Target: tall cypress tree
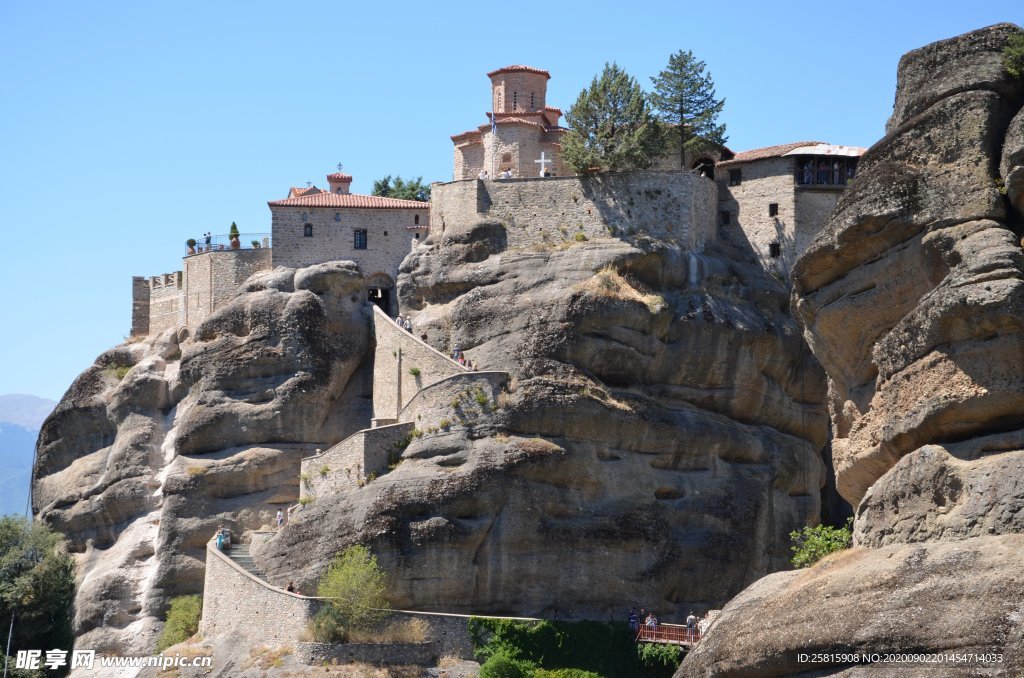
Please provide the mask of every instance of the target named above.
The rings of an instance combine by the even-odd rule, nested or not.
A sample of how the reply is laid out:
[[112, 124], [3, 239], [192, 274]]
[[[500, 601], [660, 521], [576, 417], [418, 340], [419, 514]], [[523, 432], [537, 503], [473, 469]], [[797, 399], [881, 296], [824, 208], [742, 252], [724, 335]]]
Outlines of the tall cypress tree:
[[724, 107], [725, 99], [717, 99], [714, 84], [710, 73], [705, 72], [706, 63], [695, 58], [692, 51], [679, 51], [669, 57], [668, 67], [651, 80], [655, 89], [649, 97], [660, 121], [675, 126], [675, 133], [669, 133], [668, 137], [678, 148], [680, 155], [680, 169], [685, 168], [685, 156], [686, 152], [697, 153], [724, 144], [727, 139], [725, 134], [726, 126], [718, 123], [718, 117]]
[[590, 87], [584, 90], [566, 114], [566, 120], [570, 129], [562, 138], [562, 157], [567, 166], [580, 175], [600, 170], [617, 171], [642, 169], [652, 166], [661, 145], [660, 129], [642, 90], [636, 81], [614, 63], [606, 64], [601, 75], [594, 78]]

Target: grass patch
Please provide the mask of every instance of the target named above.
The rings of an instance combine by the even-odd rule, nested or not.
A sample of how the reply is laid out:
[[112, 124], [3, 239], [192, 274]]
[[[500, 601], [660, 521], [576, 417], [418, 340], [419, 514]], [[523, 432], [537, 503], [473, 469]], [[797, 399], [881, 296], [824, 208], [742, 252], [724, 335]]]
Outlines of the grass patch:
[[656, 314], [667, 308], [667, 303], [663, 295], [644, 289], [643, 285], [635, 281], [631, 281], [622, 275], [612, 266], [606, 266], [600, 270], [591, 278], [579, 284], [576, 288], [594, 296], [634, 301], [641, 303], [646, 306], [650, 313]]
[[420, 376], [421, 372], [420, 368], [416, 367], [411, 367], [409, 370], [409, 374], [413, 376], [413, 377], [417, 377]]
[[168, 612], [164, 628], [157, 641], [156, 648], [158, 653], [174, 645], [181, 643], [197, 633], [202, 612], [202, 597], [198, 595], [189, 595], [172, 598]]
[[197, 476], [205, 474], [209, 470], [206, 466], [190, 465], [186, 467], [186, 473], [190, 476]]

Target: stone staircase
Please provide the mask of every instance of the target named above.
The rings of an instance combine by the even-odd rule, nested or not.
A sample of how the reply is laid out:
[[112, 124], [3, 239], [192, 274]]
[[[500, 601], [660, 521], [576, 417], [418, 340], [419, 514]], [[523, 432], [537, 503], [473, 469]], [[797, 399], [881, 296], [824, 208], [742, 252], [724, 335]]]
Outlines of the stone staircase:
[[264, 571], [256, 567], [250, 552], [250, 545], [233, 543], [225, 554], [238, 565], [251, 574], [261, 580], [266, 581], [266, 575]]

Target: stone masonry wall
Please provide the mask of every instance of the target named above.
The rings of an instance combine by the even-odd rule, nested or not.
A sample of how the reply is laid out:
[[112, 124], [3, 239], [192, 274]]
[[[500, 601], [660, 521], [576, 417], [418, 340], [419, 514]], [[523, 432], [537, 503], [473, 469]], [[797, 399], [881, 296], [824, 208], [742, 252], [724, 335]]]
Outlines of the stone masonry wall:
[[306, 629], [307, 622], [316, 614], [321, 604], [318, 599], [301, 596], [276, 588], [246, 572], [217, 550], [212, 540], [207, 546], [202, 618], [199, 631], [206, 638], [228, 634], [237, 636], [255, 645], [271, 645], [290, 644], [296, 641]]
[[824, 225], [827, 218], [831, 213], [843, 192], [843, 188], [796, 188], [796, 210], [795, 255], [799, 256], [816, 236]]
[[399, 415], [400, 421], [414, 423], [421, 430], [426, 431], [432, 427], [446, 430], [452, 427], [475, 424], [491, 416], [496, 409], [498, 395], [511, 377], [507, 372], [467, 372], [448, 377], [427, 385], [412, 398]]
[[[429, 210], [426, 205], [420, 210], [283, 207], [272, 207], [273, 266], [301, 267], [336, 260], [351, 260], [356, 262], [366, 277], [382, 272], [395, 281], [399, 265], [417, 241], [416, 231], [408, 230], [416, 225], [414, 217], [419, 216], [419, 227], [429, 227]], [[357, 228], [367, 230], [367, 249], [357, 250], [354, 246], [354, 233]], [[308, 223], [313, 225], [312, 237], [304, 237], [304, 227]]]
[[466, 368], [451, 360], [446, 356], [399, 327], [378, 308], [373, 306], [373, 319], [376, 342], [373, 386], [374, 420], [396, 421], [400, 411], [426, 385], [452, 375], [467, 372]]
[[149, 334], [156, 335], [161, 333], [168, 329], [176, 329], [183, 325], [182, 316], [184, 296], [183, 275], [181, 270], [173, 273], [155, 276], [150, 279], [149, 326]]
[[648, 171], [583, 177], [481, 181], [471, 180], [434, 186], [432, 193], [432, 232], [441, 233], [448, 222], [465, 223], [477, 220], [495, 220], [505, 224], [509, 249], [537, 249], [571, 243], [580, 236], [592, 239], [613, 236], [627, 239], [643, 233], [678, 243], [686, 249], [699, 252], [716, 233], [717, 190], [713, 181], [689, 172], [669, 172]]
[[[739, 229], [766, 268], [775, 268], [787, 274], [795, 260], [795, 232], [796, 216], [793, 158], [773, 158], [747, 163], [732, 164], [716, 169], [716, 178], [719, 188], [720, 228], [732, 230]], [[729, 186], [729, 170], [738, 170], [743, 174], [739, 186]], [[770, 243], [780, 243], [779, 263], [774, 262], [770, 254]], [[772, 202], [779, 205], [777, 217], [769, 216], [769, 206]], [[724, 226], [721, 222], [721, 212], [729, 213], [729, 224]]]
[[240, 285], [255, 272], [271, 269], [272, 249], [262, 249], [216, 250], [186, 257], [184, 261], [184, 280], [185, 312], [182, 324], [189, 327], [195, 327], [232, 298]]
[[300, 489], [300, 497], [322, 497], [355, 488], [368, 481], [370, 475], [381, 475], [388, 469], [389, 457], [398, 443], [407, 437], [414, 427], [410, 422], [391, 425], [359, 431], [321, 454], [302, 459], [301, 464], [302, 481]]
[[147, 336], [149, 332], [150, 294], [150, 284], [148, 278], [141, 276], [132, 276], [132, 308], [130, 336], [134, 337]]

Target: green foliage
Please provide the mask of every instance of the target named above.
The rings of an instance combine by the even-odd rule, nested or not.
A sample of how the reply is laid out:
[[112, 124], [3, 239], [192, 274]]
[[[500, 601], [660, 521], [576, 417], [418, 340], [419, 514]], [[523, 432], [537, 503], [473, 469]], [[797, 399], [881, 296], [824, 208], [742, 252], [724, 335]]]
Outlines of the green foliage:
[[[9, 658], [4, 654], [2, 645], [0, 645], [0, 667], [7, 665], [7, 676], [10, 678], [46, 678], [46, 670], [35, 670], [19, 669], [15, 668], [16, 664], [16, 653], [12, 650], [13, 656]], [[6, 636], [4, 636], [4, 641], [6, 640]], [[45, 659], [44, 655], [41, 659]], [[66, 673], [66, 670], [62, 673]]]
[[365, 546], [356, 545], [348, 548], [335, 559], [320, 581], [318, 587], [318, 595], [330, 599], [329, 605], [336, 617], [336, 621], [345, 629], [358, 630], [372, 630], [386, 617], [389, 606], [383, 595], [385, 588], [385, 575], [378, 565], [376, 559]]
[[578, 232], [574, 234], [574, 240], [578, 242], [583, 242], [588, 240], [584, 232]]
[[482, 406], [486, 405], [489, 399], [482, 389], [476, 389], [473, 393], [474, 400], [476, 401], [478, 405]]
[[481, 666], [479, 674], [480, 678], [533, 678], [535, 667], [531, 662], [515, 658], [506, 650], [499, 650], [490, 656]]
[[420, 376], [421, 372], [420, 368], [416, 367], [411, 367], [409, 370], [409, 374], [415, 377], [416, 377]]
[[324, 464], [320, 468], [318, 472], [321, 478], [325, 478], [329, 474], [331, 470], [328, 465]]
[[124, 365], [118, 364], [113, 367], [112, 370], [113, 375], [119, 380], [123, 379], [131, 369], [132, 366], [128, 365]]
[[70, 650], [72, 646], [71, 619], [71, 607], [74, 595], [74, 563], [64, 546], [62, 537], [42, 524], [15, 516], [0, 517], [0, 626], [3, 630], [4, 645], [1, 649], [6, 649], [6, 636], [14, 614], [14, 629], [10, 653], [13, 658], [18, 650], [59, 649]]
[[1002, 52], [1003, 65], [1010, 76], [1016, 78], [1024, 78], [1024, 34], [1016, 34], [1009, 38], [1005, 47]]
[[594, 78], [590, 87], [582, 91], [565, 116], [570, 129], [562, 138], [562, 153], [564, 162], [576, 173], [586, 174], [596, 170], [623, 171], [648, 168], [654, 162], [661, 146], [661, 131], [642, 90], [634, 78], [613, 63], [606, 64], [601, 75]]
[[310, 624], [310, 630], [314, 640], [321, 643], [342, 643], [347, 641], [347, 635], [340, 615], [336, 609], [329, 605], [320, 609]]
[[189, 238], [186, 242], [186, 243], [188, 247], [193, 248], [196, 246], [197, 242], [195, 239]]
[[163, 630], [157, 641], [156, 650], [161, 652], [170, 647], [186, 640], [197, 633], [202, 612], [202, 597], [198, 595], [188, 595], [172, 598]]
[[485, 663], [498, 655], [536, 666], [536, 670], [527, 677], [590, 678], [595, 675], [605, 678], [669, 678], [675, 670], [657, 666], [646, 666], [639, 657], [631, 634], [626, 623], [574, 622], [545, 621], [529, 622], [484, 618], [471, 618], [468, 626], [477, 659]]
[[805, 526], [802, 530], [790, 532], [790, 538], [793, 543], [790, 549], [795, 553], [791, 561], [796, 568], [809, 567], [825, 556], [849, 547], [852, 541], [852, 516], [843, 528], [837, 528], [827, 525], [820, 525], [812, 527]]
[[659, 670], [668, 672], [669, 676], [677, 670], [683, 658], [683, 655], [679, 646], [650, 643], [637, 643], [637, 655], [645, 668], [655, 671]]
[[405, 181], [399, 175], [393, 178], [389, 175], [384, 178], [374, 182], [372, 195], [425, 202], [429, 201], [431, 189], [429, 185], [424, 185], [420, 176], [413, 180]]
[[710, 74], [705, 72], [706, 63], [696, 59], [691, 51], [679, 51], [669, 57], [667, 68], [651, 79], [654, 89], [650, 96], [650, 102], [659, 120], [675, 128], [666, 136], [669, 143], [680, 151], [681, 167], [685, 152], [698, 153], [724, 144], [727, 139], [724, 124], [718, 124], [718, 117], [724, 106], [724, 99], [717, 99], [714, 84]]
[[240, 237], [240, 232], [235, 222], [232, 222], [229, 231], [229, 239], [236, 239]]
[[304, 507], [313, 502], [315, 497], [308, 496], [304, 496], [299, 498], [298, 502], [300, 506]]

